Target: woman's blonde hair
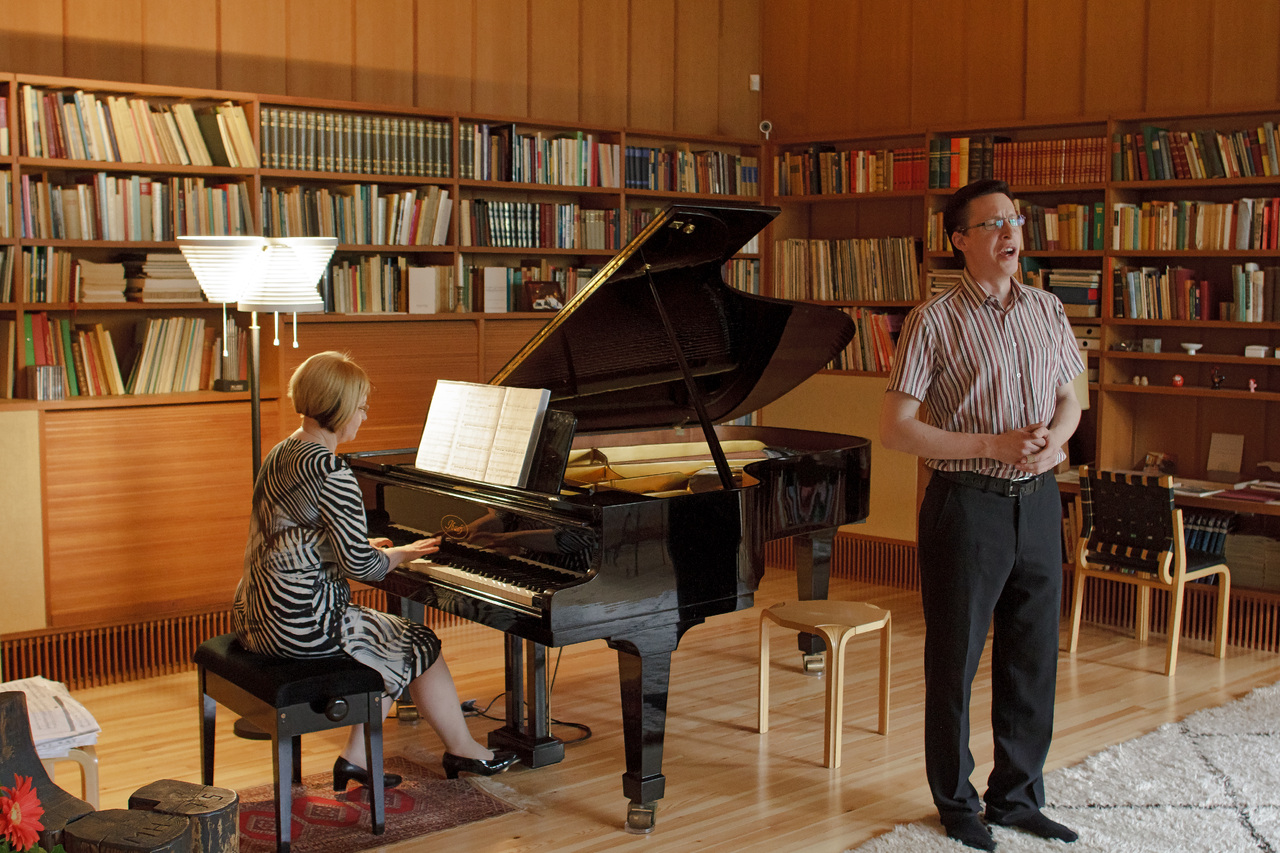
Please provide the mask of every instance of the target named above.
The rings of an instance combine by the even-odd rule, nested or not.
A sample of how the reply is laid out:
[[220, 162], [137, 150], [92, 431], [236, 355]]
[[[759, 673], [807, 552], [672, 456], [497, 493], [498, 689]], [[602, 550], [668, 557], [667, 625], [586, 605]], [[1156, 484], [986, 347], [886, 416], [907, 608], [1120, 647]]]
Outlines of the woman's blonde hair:
[[332, 432], [339, 432], [356, 413], [361, 401], [371, 390], [371, 383], [365, 371], [347, 354], [334, 351], [326, 351], [312, 355], [297, 368], [289, 381], [288, 394], [298, 414], [315, 419], [321, 427]]

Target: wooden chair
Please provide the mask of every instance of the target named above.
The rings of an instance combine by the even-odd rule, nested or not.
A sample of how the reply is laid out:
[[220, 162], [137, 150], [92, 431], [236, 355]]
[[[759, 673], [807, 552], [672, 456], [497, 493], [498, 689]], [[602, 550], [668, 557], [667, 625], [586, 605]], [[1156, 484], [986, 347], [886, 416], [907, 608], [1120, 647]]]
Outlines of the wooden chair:
[[1151, 589], [1165, 589], [1169, 596], [1167, 625], [1168, 641], [1165, 675], [1172, 676], [1176, 668], [1183, 613], [1185, 585], [1190, 581], [1218, 574], [1217, 613], [1214, 642], [1217, 657], [1225, 657], [1231, 573], [1220, 555], [1191, 550], [1186, 547], [1182, 511], [1175, 507], [1171, 476], [1155, 477], [1106, 471], [1091, 471], [1086, 465], [1080, 469], [1080, 491], [1077, 504], [1081, 527], [1073, 559], [1075, 571], [1069, 654], [1076, 653], [1087, 577], [1130, 584], [1136, 587], [1135, 635], [1140, 643], [1148, 640]]
[[35, 749], [27, 710], [26, 693], [19, 691], [0, 691], [0, 785], [13, 786], [15, 775], [30, 777], [44, 811], [41, 821], [45, 829], [40, 834], [40, 846], [50, 849], [64, 841], [64, 830], [68, 824], [94, 811], [94, 806], [67, 793], [53, 783]]
[[216, 704], [222, 704], [269, 734], [272, 742], [278, 853], [287, 853], [290, 847], [292, 794], [291, 783], [301, 783], [300, 739], [303, 734], [364, 723], [366, 750], [369, 759], [370, 801], [372, 833], [379, 836], [385, 829], [382, 722], [383, 681], [379, 673], [347, 656], [296, 660], [257, 655], [242, 648], [231, 633], [204, 641], [195, 652], [201, 703], [201, 756], [203, 785], [213, 785]]
[[824, 641], [827, 651], [825, 708], [824, 767], [837, 768], [841, 763], [843, 716], [844, 652], [847, 641], [858, 634], [880, 631], [879, 734], [886, 734], [888, 721], [891, 632], [891, 615], [889, 611], [862, 602], [823, 600], [779, 603], [762, 611], [760, 621], [758, 731], [765, 734], [769, 728], [770, 645], [768, 627], [770, 621], [789, 629], [817, 635]]

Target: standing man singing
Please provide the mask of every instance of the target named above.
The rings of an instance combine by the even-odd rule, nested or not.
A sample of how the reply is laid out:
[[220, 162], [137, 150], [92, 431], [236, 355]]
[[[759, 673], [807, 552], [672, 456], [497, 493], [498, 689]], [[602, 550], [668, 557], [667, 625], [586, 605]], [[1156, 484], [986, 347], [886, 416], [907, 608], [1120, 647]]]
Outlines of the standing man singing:
[[927, 778], [946, 833], [973, 849], [995, 850], [995, 841], [980, 815], [980, 798], [969, 778], [975, 765], [969, 746], [971, 688], [990, 626], [994, 623], [992, 662], [992, 718], [995, 764], [987, 783], [985, 822], [1071, 842], [1078, 834], [1044, 815], [1043, 767], [1052, 737], [1062, 575], [1061, 508], [1053, 469], [1065, 456], [1062, 447], [1078, 425], [1081, 409], [1071, 381], [1084, 367], [1060, 300], [1049, 293], [1016, 282], [1023, 220], [1004, 181], [982, 180], [958, 189], [945, 208], [943, 224], [964, 270], [960, 284], [918, 306], [904, 323], [881, 414], [880, 433], [884, 446], [923, 457], [933, 473], [919, 512], [918, 548], [925, 622], [925, 746]]

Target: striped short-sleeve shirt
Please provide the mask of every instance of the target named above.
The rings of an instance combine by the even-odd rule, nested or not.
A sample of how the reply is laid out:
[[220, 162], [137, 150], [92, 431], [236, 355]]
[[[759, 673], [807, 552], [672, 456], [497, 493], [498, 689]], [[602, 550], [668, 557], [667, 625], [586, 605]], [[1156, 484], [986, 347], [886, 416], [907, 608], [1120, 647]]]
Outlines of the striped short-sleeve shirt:
[[[1085, 368], [1060, 300], [1050, 293], [1014, 282], [1012, 304], [1005, 310], [965, 270], [959, 284], [916, 307], [904, 322], [888, 382], [888, 389], [903, 392], [923, 402], [929, 424], [950, 432], [996, 434], [1038, 423], [1047, 424], [1054, 416], [1057, 390]], [[1011, 479], [1026, 476], [1015, 468], [992, 458], [926, 459], [926, 465], [939, 470], [970, 471]]]

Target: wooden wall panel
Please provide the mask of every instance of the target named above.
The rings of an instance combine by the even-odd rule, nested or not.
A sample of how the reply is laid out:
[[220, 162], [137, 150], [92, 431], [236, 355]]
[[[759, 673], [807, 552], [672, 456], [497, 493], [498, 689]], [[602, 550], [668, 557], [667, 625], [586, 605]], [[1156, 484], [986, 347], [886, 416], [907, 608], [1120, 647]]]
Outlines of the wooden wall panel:
[[[300, 330], [300, 347], [280, 349], [282, 386], [301, 362], [317, 351], [332, 350], [349, 353], [367, 372], [374, 387], [369, 398], [370, 416], [353, 442], [341, 448], [350, 451], [416, 447], [421, 437], [421, 428], [438, 378], [483, 382], [478, 356], [479, 334], [475, 320], [398, 321], [383, 323], [373, 335], [367, 323], [329, 322], [305, 323]], [[299, 422], [286, 395], [279, 400], [281, 438], [294, 430]], [[264, 437], [264, 448], [271, 445]]]
[[354, 98], [352, 82], [353, 54], [354, 0], [310, 0], [304, 3], [290, 2], [286, 4], [287, 57], [287, 83], [289, 95], [345, 100]]
[[1025, 117], [1029, 119], [1052, 118], [1081, 115], [1084, 111], [1084, 68], [1088, 63], [1084, 52], [1085, 34], [1085, 0], [1058, 0], [1052, 3], [1029, 3], [1026, 10], [1025, 77]]
[[913, 0], [913, 17], [912, 74], [910, 82], [910, 94], [912, 109], [912, 124], [921, 127], [963, 122], [969, 110], [968, 73], [966, 66], [967, 8], [970, 2], [941, 4], [926, 0]]
[[863, 0], [859, 4], [860, 12], [856, 52], [857, 63], [853, 91], [844, 96], [851, 99], [855, 107], [855, 129], [905, 128], [911, 125], [913, 112], [909, 82], [912, 74], [913, 6], [898, 0]]
[[535, 319], [486, 323], [484, 331], [484, 348], [483, 363], [481, 369], [482, 381], [487, 382], [531, 339], [545, 326], [548, 321]]
[[[677, 0], [675, 12], [674, 56], [674, 125], [692, 133], [715, 134], [719, 129], [720, 38], [721, 0]], [[742, 88], [746, 89], [747, 79], [743, 77]]]
[[762, 73], [760, 24], [762, 0], [721, 0], [719, 47], [720, 56], [718, 90], [719, 119], [716, 133], [744, 138], [756, 138], [759, 134], [758, 127], [761, 116], [761, 94], [748, 89], [749, 75]]
[[360, 0], [355, 6], [353, 81], [354, 98], [358, 101], [414, 105], [415, 51], [414, 0]]
[[142, 0], [142, 79], [146, 83], [188, 86], [196, 88], [218, 88], [218, 28], [217, 0], [186, 0], [180, 4], [167, 0]]
[[1149, 0], [1146, 108], [1152, 112], [1172, 111], [1176, 112], [1203, 110], [1209, 108], [1211, 41], [1212, 5], [1198, 0]]
[[64, 75], [64, 21], [62, 4], [24, 0], [0, 0], [0, 18], [4, 23], [0, 27], [0, 56], [6, 71], [21, 71], [34, 74]]
[[142, 0], [117, 0], [108, 4], [97, 0], [64, 0], [65, 51], [64, 73], [70, 76], [142, 83]]
[[1136, 112], [1144, 110], [1147, 50], [1146, 0], [1085, 0], [1085, 57], [1106, 57], [1105, 61], [1085, 61], [1084, 111], [1086, 115], [1104, 115], [1123, 112]]
[[627, 123], [630, 127], [654, 130], [671, 130], [674, 126], [673, 95], [675, 88], [675, 0], [634, 0], [630, 7], [628, 103], [629, 113]]
[[964, 23], [966, 34], [965, 86], [967, 90], [967, 107], [964, 117], [967, 122], [988, 122], [1020, 117], [1024, 110], [1025, 82], [1025, 0], [968, 0]]
[[529, 27], [529, 115], [536, 118], [574, 122], [579, 120], [580, 111], [581, 65], [581, 0], [531, 0]]
[[809, 3], [790, 3], [785, 0], [764, 0], [761, 31], [768, 34], [762, 54], [762, 118], [772, 122], [774, 139], [801, 136], [808, 131], [809, 101], [812, 87], [807, 72], [807, 40], [809, 29]]
[[477, 113], [505, 116], [528, 116], [529, 60], [529, 20], [527, 0], [475, 0], [476, 15], [475, 56], [473, 87], [473, 108]]
[[830, 133], [855, 126], [859, 106], [849, 94], [854, 90], [858, 68], [856, 52], [850, 48], [857, 43], [850, 38], [859, 31], [859, 4], [844, 3], [839, 0], [813, 0], [807, 38], [807, 76], [811, 92], [808, 99], [810, 128], [821, 133]]
[[628, 118], [628, 36], [629, 28], [627, 0], [589, 0], [581, 6], [581, 42], [579, 46], [581, 90], [579, 105], [580, 122], [617, 126], [626, 125]]
[[4, 476], [0, 478], [0, 505], [6, 509], [0, 517], [0, 554], [4, 555], [3, 567], [0, 571], [5, 587], [4, 633], [46, 628], [46, 574], [43, 545], [42, 457], [40, 435], [40, 411], [30, 410], [0, 411], [0, 459], [4, 459]]
[[1219, 0], [1211, 6], [1212, 18], [1210, 101], [1214, 108], [1229, 108], [1235, 106], [1253, 106], [1276, 101], [1280, 96], [1280, 5], [1272, 3], [1259, 3], [1248, 0]]
[[[226, 606], [241, 572], [252, 485], [249, 403], [241, 402], [137, 408], [50, 411], [45, 413], [46, 527], [48, 564], [58, 568], [49, 578], [48, 599], [51, 627], [61, 627], [159, 615], [202, 606]], [[181, 542], [137, 534], [141, 530], [184, 530]], [[264, 435], [274, 434], [275, 420], [264, 416]]]
[[273, 94], [286, 94], [288, 89], [285, 0], [219, 0], [221, 49], [219, 59], [219, 86], [226, 89]]
[[416, 95], [418, 105], [444, 112], [467, 112], [472, 110], [473, 49], [474, 45], [475, 13], [472, 3], [458, 3], [451, 0], [417, 0], [417, 74]]

